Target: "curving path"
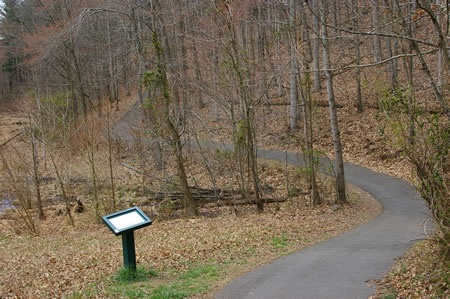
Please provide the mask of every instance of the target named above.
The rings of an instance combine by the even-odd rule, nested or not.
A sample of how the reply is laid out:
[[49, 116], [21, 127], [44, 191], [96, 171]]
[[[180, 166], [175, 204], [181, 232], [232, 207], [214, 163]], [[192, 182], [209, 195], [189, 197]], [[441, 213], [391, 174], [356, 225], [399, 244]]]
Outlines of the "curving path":
[[[376, 198], [384, 207], [382, 214], [373, 220], [339, 236], [311, 247], [279, 259], [272, 263], [261, 267], [233, 281], [217, 294], [215, 298], [303, 298], [307, 299], [320, 298], [346, 299], [357, 298], [366, 298], [375, 292], [374, 288], [369, 286], [368, 280], [381, 278], [392, 266], [395, 262], [395, 258], [400, 257], [417, 240], [425, 237], [423, 225], [427, 212], [427, 208], [416, 192], [414, 187], [402, 180], [386, 175], [374, 172], [366, 168], [346, 163], [345, 168], [346, 181], [358, 186]], [[285, 153], [280, 151], [260, 150], [257, 155], [262, 158], [272, 160], [285, 161]], [[295, 165], [301, 164], [299, 155], [288, 153], [288, 163]], [[330, 164], [329, 160], [323, 159], [322, 164]]]
[[[345, 168], [346, 181], [358, 186], [376, 198], [384, 207], [383, 213], [373, 220], [339, 236], [282, 258], [270, 264], [261, 267], [233, 281], [217, 294], [216, 298], [240, 299], [245, 298], [303, 298], [307, 299], [324, 298], [343, 299], [366, 298], [374, 293], [374, 288], [367, 281], [380, 278], [395, 264], [395, 258], [400, 257], [416, 241], [425, 237], [423, 226], [428, 210], [413, 186], [402, 180], [383, 174], [377, 173], [363, 167], [346, 163]], [[130, 142], [133, 138], [128, 130], [139, 125], [141, 117], [137, 102], [114, 127], [118, 138]], [[258, 158], [285, 162], [285, 152], [274, 150], [258, 150]], [[288, 153], [288, 163], [295, 165], [302, 165], [301, 155]], [[224, 150], [233, 151], [232, 146], [209, 142], [201, 142], [204, 147], [218, 147]], [[331, 161], [325, 158], [320, 161], [323, 166], [322, 172], [326, 173]]]

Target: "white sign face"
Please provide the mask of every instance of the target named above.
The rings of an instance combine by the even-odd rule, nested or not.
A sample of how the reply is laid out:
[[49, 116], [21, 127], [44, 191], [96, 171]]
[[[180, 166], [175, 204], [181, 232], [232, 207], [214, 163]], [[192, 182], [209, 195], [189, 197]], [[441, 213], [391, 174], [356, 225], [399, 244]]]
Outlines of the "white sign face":
[[146, 221], [137, 211], [133, 211], [133, 212], [128, 213], [109, 219], [109, 221], [113, 224], [116, 229], [115, 231], [118, 232], [118, 230], [122, 230], [126, 228], [140, 224], [145, 223]]

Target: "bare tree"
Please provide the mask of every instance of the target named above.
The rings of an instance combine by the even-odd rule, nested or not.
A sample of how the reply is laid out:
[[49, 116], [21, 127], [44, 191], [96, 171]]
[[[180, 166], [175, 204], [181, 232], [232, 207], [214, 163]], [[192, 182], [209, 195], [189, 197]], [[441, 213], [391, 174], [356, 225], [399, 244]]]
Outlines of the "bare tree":
[[324, 64], [324, 70], [326, 77], [326, 82], [328, 98], [329, 109], [335, 156], [336, 185], [337, 199], [340, 202], [346, 202], [346, 193], [345, 184], [344, 167], [339, 126], [333, 84], [333, 74], [331, 71], [331, 66], [329, 50], [329, 43], [326, 22], [328, 1], [323, 1], [323, 5], [320, 12], [322, 23], [322, 37]]
[[289, 39], [290, 61], [290, 91], [289, 95], [290, 100], [289, 121], [290, 129], [294, 130], [298, 128], [298, 95], [297, 80], [298, 76], [297, 53], [297, 39], [296, 16], [296, 9], [294, 0], [290, 0], [288, 12], [289, 16], [288, 18], [289, 22]]
[[320, 61], [319, 63], [320, 57], [320, 21], [319, 0], [312, 0], [312, 7], [313, 29], [314, 34], [313, 45], [313, 61], [314, 83], [314, 91], [317, 92], [321, 90], [320, 71]]
[[[152, 39], [152, 43], [156, 55], [155, 59], [156, 69], [150, 72], [146, 72], [144, 80], [149, 90], [149, 100], [148, 105], [150, 106], [153, 113], [161, 114], [161, 118], [153, 118], [161, 120], [159, 123], [161, 127], [160, 136], [167, 139], [174, 153], [176, 160], [179, 178], [183, 189], [184, 197], [184, 206], [186, 214], [190, 216], [200, 215], [192, 197], [188, 182], [184, 163], [183, 146], [181, 140], [181, 136], [183, 132], [179, 130], [178, 124], [180, 123], [176, 113], [172, 104], [171, 92], [166, 67], [168, 57], [163, 48], [162, 43], [156, 28], [154, 28]], [[162, 22], [158, 25], [165, 26]]]
[[[361, 69], [356, 67], [356, 102], [357, 112], [361, 113], [363, 110], [362, 98], [361, 89]], [[359, 11], [358, 6], [359, 4], [357, 0], [352, 0], [351, 5], [353, 9], [352, 14], [352, 22], [353, 30], [359, 30]], [[354, 42], [356, 60], [356, 64], [360, 66], [361, 60], [361, 52], [360, 47], [361, 41], [359, 35], [355, 35]]]
[[[372, 29], [374, 32], [378, 31], [379, 5], [379, 0], [372, 0]], [[380, 36], [376, 35], [373, 35], [373, 39], [374, 57], [374, 62], [376, 63], [381, 61], [382, 59], [382, 53], [380, 43]]]

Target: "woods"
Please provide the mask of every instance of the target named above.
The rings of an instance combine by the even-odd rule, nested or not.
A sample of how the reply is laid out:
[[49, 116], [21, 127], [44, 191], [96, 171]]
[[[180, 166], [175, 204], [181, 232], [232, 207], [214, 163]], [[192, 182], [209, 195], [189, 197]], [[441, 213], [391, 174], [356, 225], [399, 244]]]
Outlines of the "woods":
[[[437, 235], [448, 258], [449, 228], [448, 173], [449, 100], [448, 51], [449, 6], [446, 0], [348, 0], [344, 1], [214, 0], [181, 1], [177, 0], [5, 0], [0, 18], [0, 104], [22, 106], [27, 119], [17, 144], [0, 145], [0, 164], [4, 172], [3, 190], [16, 200], [18, 230], [39, 234], [37, 223], [47, 217], [45, 208], [51, 197], [63, 204], [64, 221], [74, 228], [78, 225], [73, 213], [77, 201], [84, 201], [96, 222], [103, 216], [131, 203], [124, 200], [129, 194], [142, 194], [157, 215], [178, 216], [196, 217], [205, 214], [203, 196], [218, 207], [229, 207], [237, 215], [241, 205], [248, 204], [263, 214], [280, 203], [301, 196], [301, 204], [319, 208], [324, 204], [350, 205], [352, 197], [345, 182], [344, 162], [362, 156], [371, 157], [381, 147], [414, 170], [411, 178], [430, 210], [430, 214], [439, 231]], [[261, 149], [268, 146], [286, 152], [286, 169], [274, 175], [278, 166], [268, 165], [261, 158]], [[303, 153], [303, 167], [296, 170], [288, 169], [287, 150]], [[333, 183], [317, 172], [327, 166]], [[327, 154], [334, 165], [321, 165], [319, 161]], [[382, 153], [379, 164], [389, 164], [389, 154]], [[136, 104], [124, 104], [131, 97]], [[37, 217], [30, 211], [37, 207]]]

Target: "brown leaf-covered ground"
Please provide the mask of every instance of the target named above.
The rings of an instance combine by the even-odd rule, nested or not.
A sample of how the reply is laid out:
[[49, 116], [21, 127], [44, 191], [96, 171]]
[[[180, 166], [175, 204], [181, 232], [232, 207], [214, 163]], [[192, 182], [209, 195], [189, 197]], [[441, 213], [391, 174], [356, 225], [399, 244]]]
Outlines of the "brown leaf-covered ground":
[[[136, 232], [137, 264], [158, 273], [158, 277], [149, 278], [144, 282], [121, 285], [114, 277], [122, 265], [122, 247], [120, 238], [115, 237], [105, 226], [95, 221], [89, 178], [89, 165], [81, 152], [77, 154], [69, 153], [65, 159], [72, 161], [69, 177], [82, 178], [81, 182], [70, 187], [85, 204], [86, 211], [81, 214], [75, 214], [75, 228], [69, 226], [64, 214], [59, 212], [64, 208], [61, 203], [44, 208], [48, 219], [41, 221], [36, 219], [37, 235], [23, 234], [15, 235], [11, 227], [19, 224], [10, 220], [0, 220], [0, 293], [2, 297], [45, 298], [66, 296], [103, 297], [131, 297], [135, 294], [153, 295], [159, 287], [176, 285], [183, 295], [194, 294], [209, 297], [224, 283], [261, 264], [266, 263], [280, 256], [337, 235], [373, 218], [381, 212], [382, 207], [367, 194], [355, 187], [349, 188], [350, 204], [337, 208], [327, 204], [314, 208], [309, 207], [305, 195], [294, 197], [283, 203], [266, 205], [266, 211], [262, 214], [255, 213], [255, 206], [210, 207], [201, 209], [203, 217], [193, 218], [180, 218], [178, 213], [169, 213], [161, 209], [161, 205], [148, 205], [148, 199], [138, 187], [143, 177], [116, 164], [118, 192], [122, 204], [139, 203], [147, 214], [156, 216], [153, 225]], [[261, 164], [260, 174], [265, 184], [274, 188], [269, 195], [276, 198], [286, 197], [285, 165], [271, 162]], [[184, 279], [180, 284], [180, 277], [204, 268], [216, 270], [214, 277], [201, 282], [201, 287], [193, 290]], [[199, 186], [208, 187], [208, 178], [196, 164], [193, 153], [186, 162], [191, 178]], [[46, 198], [56, 198], [58, 193], [56, 181], [52, 180], [43, 187], [43, 193]], [[131, 148], [122, 151], [123, 161], [133, 165], [135, 149]], [[296, 168], [289, 167], [291, 184], [296, 182]], [[8, 132], [20, 129], [20, 124], [10, 121]], [[226, 185], [226, 171], [216, 179], [219, 184]], [[107, 163], [104, 155], [97, 155], [99, 166]], [[329, 182], [322, 176], [320, 185], [326, 189]], [[11, 157], [21, 156], [16, 153], [23, 143], [18, 143]], [[106, 177], [105, 168], [99, 168], [98, 177]], [[333, 194], [328, 192], [327, 203], [332, 202]], [[124, 108], [116, 114], [116, 119], [125, 112]], [[169, 220], [164, 220], [163, 213], [168, 214]], [[51, 176], [51, 172], [42, 174]]]
[[378, 290], [377, 295], [372, 299], [391, 298], [450, 298], [450, 293], [449, 289], [450, 283], [450, 261], [445, 259], [441, 254], [441, 250], [436, 242], [431, 239], [420, 242], [417, 244], [403, 257], [399, 261], [383, 279], [376, 281]]
[[[316, 242], [330, 238], [372, 218], [382, 211], [380, 205], [369, 196], [360, 190], [352, 189], [353, 194], [351, 203], [334, 212], [328, 204], [315, 208], [307, 207], [296, 199], [292, 199], [280, 205], [269, 205], [263, 214], [254, 213], [254, 207], [240, 209], [237, 216], [232, 208], [219, 208], [215, 217], [201, 217], [197, 218], [156, 221], [149, 227], [136, 232], [137, 263], [148, 269], [153, 269], [161, 274], [158, 278], [148, 280], [143, 289], [150, 294], [157, 285], [173, 283], [177, 276], [193, 268], [204, 265], [216, 265], [222, 267], [217, 279], [208, 283], [210, 292], [227, 281], [262, 263], [266, 263], [276, 257], [311, 245]], [[114, 288], [114, 275], [122, 265], [121, 240], [113, 235], [104, 225], [93, 222], [91, 213], [76, 214], [76, 228], [65, 225], [64, 216], [56, 216], [57, 206], [46, 209], [48, 219], [38, 223], [40, 234], [36, 236], [22, 235], [16, 236], [9, 233], [6, 225], [1, 226], [0, 245], [0, 292], [3, 296], [17, 296], [23, 298], [48, 298], [80, 294], [84, 296], [116, 297], [122, 294]]]
[[[150, 227], [136, 233], [136, 242], [138, 263], [148, 269], [155, 269], [160, 275], [156, 278], [149, 278], [146, 282], [132, 284], [131, 291], [139, 291], [149, 295], [158, 286], [179, 284], [179, 276], [199, 267], [212, 265], [220, 267], [220, 276], [207, 281], [209, 292], [204, 287], [194, 292], [208, 296], [224, 283], [262, 263], [266, 263], [279, 256], [336, 235], [374, 217], [380, 211], [380, 207], [365, 196], [334, 212], [327, 204], [316, 209], [305, 206], [304, 199], [293, 199], [279, 206], [270, 205], [264, 214], [255, 214], [252, 207], [237, 209], [225, 207], [203, 213], [212, 217], [157, 221]], [[76, 229], [67, 225], [63, 216], [55, 216], [60, 206], [47, 208], [50, 216], [46, 221], [38, 223], [39, 236], [13, 236], [7, 226], [0, 226], [0, 292], [1, 296], [38, 297], [45, 298], [71, 294], [87, 296], [112, 297], [129, 297], [129, 286], [118, 285], [113, 277], [122, 264], [120, 239], [113, 236], [104, 226], [93, 221], [92, 210], [76, 216]], [[376, 170], [411, 180], [411, 172], [396, 150], [389, 146], [379, 134], [376, 119], [377, 109], [367, 108], [359, 115], [351, 104], [353, 100], [349, 88], [337, 89], [337, 99], [345, 105], [338, 110], [341, 128], [345, 160]], [[297, 140], [301, 138], [301, 131], [294, 133], [287, 129], [287, 106], [279, 105], [257, 110], [259, 147], [296, 151], [300, 151]], [[328, 119], [328, 107], [315, 107], [315, 146], [331, 157], [333, 151]], [[395, 294], [407, 294], [414, 299], [415, 289], [422, 295], [424, 288], [415, 284], [394, 284], [397, 276], [387, 275], [382, 284], [396, 287]], [[210, 117], [207, 122], [213, 135], [228, 143], [230, 133], [225, 118], [217, 121]], [[19, 129], [21, 120], [16, 121], [16, 115], [0, 115], [10, 126], [2, 126], [2, 141]], [[269, 182], [280, 185], [284, 183], [283, 170], [272, 166], [268, 172], [272, 174]], [[413, 265], [420, 262], [423, 255], [416, 254], [404, 261], [405, 265]], [[128, 180], [139, 180], [136, 175], [129, 172], [118, 180], [124, 183]], [[200, 172], [196, 173], [196, 165], [191, 165], [190, 170], [201, 182], [205, 181]], [[115, 118], [119, 118], [134, 101], [130, 98]], [[213, 115], [213, 105], [208, 105], [201, 114]], [[421, 267], [405, 273], [417, 277]], [[367, 97], [368, 104], [376, 103], [376, 99]], [[320, 100], [327, 96], [323, 93], [315, 95]], [[147, 213], [154, 213], [155, 209], [148, 206]], [[428, 278], [429, 272], [422, 272], [424, 276]], [[128, 192], [125, 196], [136, 196]], [[200, 137], [212, 137], [206, 134]], [[429, 280], [430, 285], [435, 281]]]

